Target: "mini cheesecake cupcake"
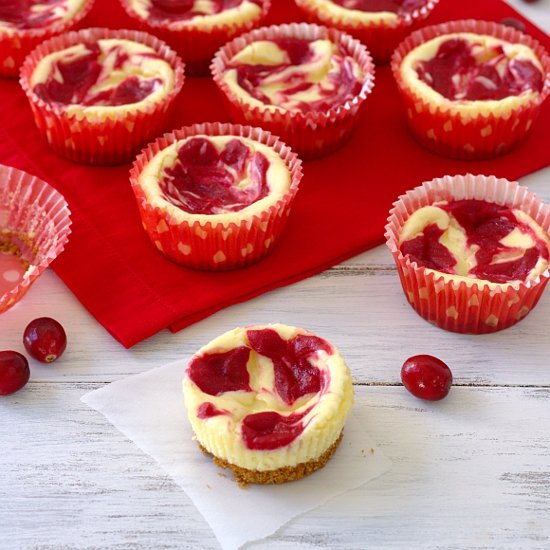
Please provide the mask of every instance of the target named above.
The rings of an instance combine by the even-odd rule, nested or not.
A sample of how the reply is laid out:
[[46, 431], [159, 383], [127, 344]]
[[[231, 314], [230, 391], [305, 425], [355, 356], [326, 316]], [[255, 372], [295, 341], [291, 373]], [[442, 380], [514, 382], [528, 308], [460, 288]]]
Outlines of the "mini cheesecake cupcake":
[[149, 146], [135, 161], [130, 177], [144, 226], [151, 240], [158, 249], [175, 261], [189, 267], [208, 270], [227, 270], [254, 263], [270, 251], [276, 243], [285, 225], [302, 176], [301, 162], [291, 150], [274, 136], [261, 129], [228, 124], [206, 123], [186, 127], [165, 136]]
[[137, 31], [98, 29], [87, 29], [53, 38], [37, 47], [25, 60], [21, 73], [21, 84], [29, 100], [37, 126], [53, 149], [63, 156], [75, 161], [94, 164], [115, 164], [130, 161], [142, 146], [165, 130], [173, 102], [184, 82], [183, 63], [168, 46], [153, 36]]
[[277, 484], [299, 479], [323, 467], [334, 453], [342, 438], [344, 425], [353, 402], [353, 388], [349, 370], [339, 352], [325, 340], [303, 329], [279, 324], [234, 329], [213, 340], [194, 355], [187, 366], [183, 385], [185, 402], [190, 422], [201, 450], [212, 456], [218, 466], [231, 469], [238, 484]]
[[409, 34], [431, 13], [438, 0], [295, 0], [298, 6], [312, 22], [321, 24], [339, 29], [354, 36], [366, 45], [377, 64], [387, 63], [398, 44]]
[[441, 178], [430, 181], [400, 197], [390, 212], [386, 229], [387, 243], [395, 259], [406, 297], [416, 311], [427, 320], [447, 330], [469, 333], [484, 333], [497, 331], [509, 327], [525, 317], [537, 303], [550, 277], [549, 269], [550, 247], [550, 207], [517, 183], [493, 177], [467, 175]]
[[93, 0], [12, 0], [0, 2], [0, 76], [17, 77], [22, 63], [27, 54], [41, 42], [53, 36], [71, 30], [88, 13], [93, 4]]
[[541, 45], [531, 38], [512, 28], [490, 22], [469, 20], [452, 22], [419, 30], [404, 41], [396, 51], [392, 59], [392, 69], [406, 107], [408, 123], [415, 137], [424, 145], [435, 152], [456, 158], [473, 159], [492, 157], [508, 151], [526, 137], [540, 110], [540, 106], [550, 92], [550, 58]]
[[163, 0], [121, 0], [123, 6], [128, 14], [144, 29], [164, 40], [179, 53], [185, 62], [188, 75], [207, 75], [209, 65], [215, 52], [225, 43], [236, 36], [262, 24], [269, 10], [271, 0], [192, 0], [181, 2], [167, 2]]
[[360, 112], [360, 108], [374, 85], [374, 68], [370, 55], [360, 42], [336, 30], [302, 23], [268, 27], [255, 30], [234, 40], [225, 46], [216, 54], [211, 67], [213, 76], [225, 100], [232, 118], [238, 122], [258, 125], [278, 135], [304, 158], [313, 158], [329, 153], [341, 146], [349, 136]]

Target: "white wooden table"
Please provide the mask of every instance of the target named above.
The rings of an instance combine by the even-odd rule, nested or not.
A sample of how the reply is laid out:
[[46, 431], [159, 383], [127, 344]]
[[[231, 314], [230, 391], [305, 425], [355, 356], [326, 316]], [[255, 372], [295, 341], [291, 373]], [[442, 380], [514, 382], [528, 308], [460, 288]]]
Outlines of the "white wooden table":
[[[210, 529], [186, 495], [154, 461], [142, 453], [102, 416], [79, 401], [82, 395], [110, 382], [185, 357], [217, 335], [236, 326], [279, 321], [308, 328], [338, 345], [353, 372], [357, 396], [354, 412], [394, 465], [390, 473], [290, 522], [269, 539], [250, 545], [255, 548], [438, 548], [453, 549], [550, 548], [550, 343], [548, 337], [550, 290], [527, 318], [508, 330], [490, 336], [470, 336], [447, 333], [426, 323], [410, 308], [403, 295], [389, 252], [383, 245], [312, 278], [227, 309], [174, 335], [165, 331], [127, 351], [111, 338], [49, 269], [18, 306], [0, 316], [0, 349], [23, 350], [21, 335], [28, 321], [39, 316], [53, 316], [66, 326], [70, 346], [61, 360], [47, 367], [31, 360], [32, 379], [23, 391], [0, 399], [0, 549], [115, 548], [220, 548]], [[436, 403], [422, 402], [400, 387], [399, 374], [403, 360], [416, 353], [431, 353], [445, 360], [454, 372], [454, 386], [446, 399]], [[509, 0], [549, 32], [550, 28], [550, 0], [529, 5]], [[550, 168], [521, 180], [546, 201], [550, 203]]]

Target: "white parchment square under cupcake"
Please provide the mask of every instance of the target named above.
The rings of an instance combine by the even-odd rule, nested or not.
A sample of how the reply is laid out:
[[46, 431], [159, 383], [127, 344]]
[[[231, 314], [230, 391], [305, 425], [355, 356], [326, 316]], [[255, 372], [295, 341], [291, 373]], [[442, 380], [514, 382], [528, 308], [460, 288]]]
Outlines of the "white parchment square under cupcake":
[[[390, 469], [391, 463], [352, 414], [347, 421], [342, 442], [333, 457], [324, 468], [301, 480], [280, 485], [239, 487], [232, 478], [230, 473], [215, 466], [210, 459], [201, 453], [195, 441], [186, 415], [181, 388], [186, 361], [182, 360], [144, 373], [125, 378], [83, 396], [82, 401], [102, 414], [118, 429], [158, 463], [188, 495], [209, 524], [224, 550], [238, 548], [248, 542], [267, 537], [293, 518], [326, 503], [331, 499], [375, 479]], [[239, 503], [228, 507], [227, 502]]]

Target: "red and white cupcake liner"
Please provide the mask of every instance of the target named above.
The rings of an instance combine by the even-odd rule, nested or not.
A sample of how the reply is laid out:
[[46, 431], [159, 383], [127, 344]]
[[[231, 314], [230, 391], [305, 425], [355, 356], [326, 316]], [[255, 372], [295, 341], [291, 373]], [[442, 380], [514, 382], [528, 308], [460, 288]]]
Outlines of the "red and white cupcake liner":
[[[301, 161], [294, 152], [277, 137], [262, 129], [226, 123], [203, 123], [185, 127], [163, 136], [143, 150], [134, 163], [130, 173], [130, 179], [144, 227], [154, 245], [162, 252], [176, 262], [195, 269], [219, 271], [242, 267], [256, 262], [268, 253], [277, 242], [286, 224], [302, 175]], [[259, 215], [243, 214], [239, 223], [204, 222], [197, 219], [196, 215], [184, 213], [188, 219], [184, 221], [177, 221], [164, 209], [152, 206], [148, 200], [140, 182], [140, 173], [156, 154], [176, 141], [200, 134], [213, 136], [222, 135], [239, 136], [253, 140], [272, 148], [285, 162], [291, 174], [291, 184], [287, 193]]]
[[[131, 161], [142, 147], [164, 131], [168, 125], [174, 101], [184, 83], [184, 64], [174, 51], [158, 38], [141, 31], [129, 30], [113, 30], [102, 28], [91, 28], [55, 37], [41, 44], [27, 56], [21, 69], [20, 83], [28, 98], [37, 127], [52, 148], [60, 155], [70, 160], [90, 164], [118, 164]], [[173, 88], [159, 101], [147, 102], [116, 112], [112, 115], [98, 115], [91, 118], [79, 113], [69, 113], [63, 105], [46, 102], [35, 93], [31, 86], [31, 78], [34, 70], [40, 60], [51, 53], [83, 42], [94, 43], [99, 40], [112, 38], [135, 41], [150, 47], [173, 67], [175, 75]]]
[[241, 21], [235, 21], [230, 24], [219, 24], [205, 29], [200, 23], [187, 22], [185, 25], [168, 19], [160, 21], [151, 19], [146, 20], [132, 8], [133, 1], [129, 0], [120, 0], [122, 5], [126, 12], [140, 28], [157, 36], [170, 45], [182, 58], [185, 63], [187, 75], [196, 76], [205, 76], [209, 74], [209, 66], [216, 51], [232, 38], [262, 25], [270, 9], [271, 0], [261, 0], [261, 11], [256, 17]]
[[[277, 135], [304, 159], [316, 158], [330, 153], [342, 146], [350, 135], [356, 123], [362, 104], [374, 87], [374, 65], [371, 57], [364, 45], [352, 37], [335, 29], [304, 23], [293, 23], [260, 28], [238, 37], [221, 48], [216, 54], [211, 66], [213, 78], [221, 92], [231, 117], [234, 122], [259, 126]], [[304, 113], [300, 111], [274, 110], [251, 105], [234, 94], [222, 78], [234, 55], [253, 42], [260, 40], [273, 40], [281, 37], [288, 38], [299, 38], [309, 40], [328, 39], [339, 45], [341, 49], [358, 63], [364, 75], [364, 80], [359, 94], [342, 104], [334, 106], [326, 111]]]
[[494, 332], [510, 327], [525, 317], [536, 305], [550, 277], [549, 268], [534, 279], [526, 281], [517, 281], [507, 284], [497, 284], [471, 279], [471, 284], [461, 281], [456, 281], [450, 276], [420, 266], [399, 250], [399, 238], [404, 224], [411, 214], [423, 207], [444, 200], [478, 199], [522, 210], [534, 219], [546, 233], [550, 235], [550, 205], [543, 204], [541, 199], [516, 182], [489, 176], [467, 174], [452, 177], [447, 176], [429, 181], [399, 197], [391, 209], [385, 235], [387, 244], [394, 258], [405, 295], [413, 308], [426, 320], [444, 329], [456, 332], [477, 334]]
[[359, 21], [351, 15], [339, 17], [329, 13], [315, 1], [309, 0], [295, 0], [297, 5], [311, 22], [336, 28], [353, 36], [366, 45], [374, 60], [377, 65], [386, 64], [397, 46], [404, 38], [418, 27], [429, 15], [440, 0], [427, 0], [423, 6], [408, 13], [397, 14], [397, 20], [394, 25], [389, 25], [383, 21]]
[[89, 12], [93, 6], [94, 0], [84, 0], [81, 8], [70, 20], [59, 22], [47, 27], [27, 29], [8, 29], [0, 27], [0, 77], [18, 78], [19, 74], [20, 68], [25, 58], [37, 45], [53, 36], [67, 32], [75, 27]]
[[[27, 173], [8, 166], [0, 165], [0, 244], [11, 245], [20, 253], [21, 260], [19, 268], [27, 263], [26, 271], [11, 269], [7, 272], [0, 268], [0, 277], [13, 282], [6, 291], [0, 294], [0, 313], [7, 310], [20, 300], [34, 282], [55, 258], [62, 252], [70, 234], [70, 212], [64, 197], [47, 183]], [[0, 261], [0, 266], [5, 264]], [[3, 283], [2, 288], [7, 288]]]
[[[400, 44], [393, 55], [391, 64], [393, 73], [405, 105], [409, 127], [417, 140], [427, 148], [441, 155], [462, 159], [475, 159], [490, 158], [506, 152], [520, 143], [527, 135], [540, 110], [541, 105], [550, 92], [550, 57], [541, 44], [532, 38], [511, 27], [487, 21], [469, 20], [461, 20], [423, 28], [413, 33]], [[464, 117], [461, 113], [459, 104], [438, 106], [428, 101], [405, 83], [400, 72], [401, 63], [409, 52], [424, 42], [443, 35], [458, 32], [467, 32], [488, 35], [513, 43], [520, 43], [532, 48], [546, 73], [542, 91], [534, 99], [524, 102], [510, 112], [480, 114]]]

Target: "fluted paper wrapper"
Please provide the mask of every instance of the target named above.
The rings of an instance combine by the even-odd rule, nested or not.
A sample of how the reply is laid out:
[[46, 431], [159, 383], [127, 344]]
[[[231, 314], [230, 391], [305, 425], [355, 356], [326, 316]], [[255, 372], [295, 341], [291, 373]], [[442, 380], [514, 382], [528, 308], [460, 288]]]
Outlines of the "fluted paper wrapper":
[[[0, 266], [1, 275], [0, 312], [7, 310], [19, 301], [34, 282], [55, 258], [62, 252], [70, 234], [70, 212], [63, 196], [47, 183], [27, 173], [8, 166], [0, 165], [0, 243], [4, 252]], [[5, 253], [10, 247], [13, 253]]]
[[[82, 163], [109, 165], [131, 161], [143, 146], [166, 130], [169, 121], [174, 100], [182, 88], [184, 81], [184, 65], [174, 51], [158, 38], [140, 31], [94, 28], [69, 33], [49, 40], [36, 48], [26, 59], [22, 67], [20, 81], [30, 103], [36, 125], [54, 151], [67, 159]], [[32, 73], [40, 60], [49, 54], [83, 42], [93, 43], [106, 38], [114, 38], [130, 40], [144, 44], [150, 47], [173, 67], [175, 74], [174, 87], [159, 101], [142, 104], [111, 116], [99, 115], [88, 117], [82, 114], [69, 113], [63, 105], [45, 102], [31, 88]]]
[[[450, 22], [420, 29], [404, 40], [399, 46], [392, 57], [392, 70], [405, 106], [408, 124], [415, 138], [427, 148], [441, 155], [465, 160], [489, 158], [505, 153], [517, 145], [526, 137], [540, 110], [541, 104], [550, 93], [550, 57], [542, 46], [537, 41], [513, 28], [492, 22], [472, 20]], [[545, 71], [545, 78], [542, 91], [533, 98], [525, 101], [511, 111], [499, 110], [486, 114], [481, 113], [466, 117], [462, 116], [459, 103], [437, 106], [428, 102], [413, 89], [409, 88], [403, 79], [400, 70], [401, 63], [407, 54], [422, 43], [442, 35], [457, 32], [468, 32], [493, 36], [512, 43], [520, 43], [530, 47], [534, 51]]]
[[[374, 65], [367, 49], [356, 39], [340, 31], [306, 23], [294, 23], [256, 29], [231, 41], [217, 52], [211, 66], [213, 78], [221, 92], [232, 120], [238, 123], [259, 126], [277, 135], [304, 159], [316, 158], [330, 153], [342, 146], [350, 135], [357, 120], [361, 107], [374, 85]], [[275, 110], [252, 106], [234, 95], [222, 78], [230, 63], [232, 57], [251, 43], [260, 40], [273, 40], [279, 38], [298, 38], [310, 40], [327, 39], [339, 45], [345, 53], [353, 58], [360, 66], [364, 75], [364, 79], [360, 93], [343, 104], [334, 106], [326, 111], [311, 112], [291, 111], [279, 109]]]
[[427, 182], [400, 197], [391, 210], [385, 234], [387, 244], [395, 260], [405, 295], [413, 308], [426, 320], [444, 329], [456, 332], [477, 334], [494, 332], [510, 327], [522, 319], [535, 307], [550, 277], [549, 268], [534, 279], [525, 282], [515, 281], [510, 284], [496, 284], [472, 279], [472, 284], [453, 281], [450, 277], [417, 265], [408, 255], [404, 256], [399, 249], [399, 237], [404, 224], [411, 214], [420, 208], [444, 200], [480, 199], [521, 210], [531, 216], [543, 229], [546, 233], [550, 235], [550, 205], [545, 204], [525, 187], [513, 182], [492, 176], [468, 175], [462, 176], [447, 176]]
[[256, 17], [241, 21], [235, 21], [229, 24], [218, 24], [206, 29], [200, 22], [187, 21], [185, 25], [173, 20], [163, 20], [145, 19], [132, 8], [133, 1], [129, 0], [121, 0], [122, 5], [126, 12], [140, 28], [158, 37], [170, 45], [182, 58], [185, 63], [187, 75], [196, 76], [205, 76], [209, 74], [209, 66], [216, 51], [231, 39], [254, 28], [261, 26], [267, 15], [271, 4], [270, 0], [262, 0], [260, 13]]
[[86, 16], [93, 6], [93, 0], [84, 0], [82, 7], [72, 18], [66, 21], [58, 22], [50, 26], [28, 29], [16, 29], [8, 30], [0, 28], [0, 77], [18, 78], [19, 74], [20, 68], [26, 56], [38, 45], [44, 41], [54, 36], [67, 32], [72, 29]]
[[360, 21], [352, 15], [344, 16], [337, 16], [318, 6], [318, 2], [310, 0], [296, 0], [296, 4], [304, 13], [309, 21], [329, 27], [334, 27], [353, 36], [366, 45], [376, 64], [381, 65], [387, 63], [399, 43], [409, 34], [421, 25], [431, 12], [439, 0], [427, 0], [424, 5], [408, 13], [398, 13], [394, 23], [390, 25], [386, 22], [374, 20], [368, 22]]
[[[130, 179], [144, 227], [154, 245], [162, 252], [178, 263], [192, 268], [217, 271], [232, 269], [255, 263], [268, 253], [277, 242], [286, 224], [302, 175], [301, 162], [291, 149], [270, 133], [262, 129], [239, 125], [215, 123], [204, 123], [185, 127], [164, 136], [148, 146], [137, 158], [130, 173]], [[258, 215], [243, 214], [239, 223], [215, 223], [198, 221], [196, 216], [182, 212], [187, 215], [187, 221], [177, 222], [163, 209], [153, 206], [149, 203], [142, 187], [139, 176], [146, 164], [159, 152], [174, 142], [197, 134], [216, 135], [232, 135], [248, 138], [273, 148], [285, 162], [291, 174], [291, 184], [287, 193], [273, 205]]]

